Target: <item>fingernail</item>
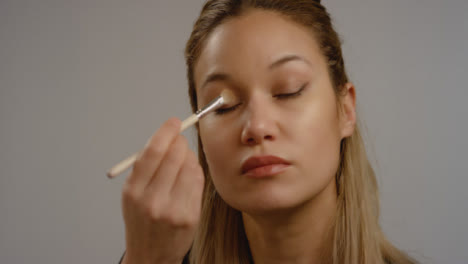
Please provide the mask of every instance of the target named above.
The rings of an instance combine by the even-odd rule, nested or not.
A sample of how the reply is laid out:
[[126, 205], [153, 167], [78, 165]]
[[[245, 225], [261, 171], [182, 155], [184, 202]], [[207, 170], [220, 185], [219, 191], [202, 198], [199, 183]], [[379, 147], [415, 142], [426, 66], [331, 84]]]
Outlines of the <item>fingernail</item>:
[[181, 123], [181, 122], [178, 118], [174, 117], [173, 117], [169, 119], [169, 122], [173, 125], [177, 127], [179, 127]]

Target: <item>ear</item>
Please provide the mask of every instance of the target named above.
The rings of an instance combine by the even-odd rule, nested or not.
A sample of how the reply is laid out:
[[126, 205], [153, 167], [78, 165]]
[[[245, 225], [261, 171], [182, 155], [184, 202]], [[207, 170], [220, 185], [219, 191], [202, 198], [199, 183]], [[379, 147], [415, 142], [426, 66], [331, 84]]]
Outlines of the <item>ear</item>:
[[345, 83], [343, 92], [340, 96], [341, 105], [340, 110], [340, 124], [341, 138], [345, 138], [351, 136], [354, 132], [356, 121], [356, 110], [355, 106], [356, 102], [356, 97], [355, 88], [352, 83]]

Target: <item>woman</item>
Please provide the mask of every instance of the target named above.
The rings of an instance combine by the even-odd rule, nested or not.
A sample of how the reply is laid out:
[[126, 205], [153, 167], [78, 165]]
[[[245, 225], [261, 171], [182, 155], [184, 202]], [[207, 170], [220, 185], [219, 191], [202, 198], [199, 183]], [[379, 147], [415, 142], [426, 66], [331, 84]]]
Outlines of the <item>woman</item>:
[[378, 220], [379, 210], [376, 178], [367, 158], [357, 123], [355, 88], [346, 76], [339, 39], [331, 24], [330, 17], [320, 1], [304, 0], [213, 0], [206, 3], [195, 25], [186, 47], [186, 59], [188, 70], [189, 92], [193, 111], [206, 104], [224, 89], [230, 89], [238, 98], [236, 102], [205, 117], [197, 124], [199, 146], [198, 157], [189, 149], [187, 142], [179, 133], [180, 121], [173, 118], [164, 123], [146, 145], [123, 189], [122, 203], [126, 230], [126, 251], [122, 263], [182, 263], [237, 263], [415, 263], [410, 258], [390, 244], [382, 233]]

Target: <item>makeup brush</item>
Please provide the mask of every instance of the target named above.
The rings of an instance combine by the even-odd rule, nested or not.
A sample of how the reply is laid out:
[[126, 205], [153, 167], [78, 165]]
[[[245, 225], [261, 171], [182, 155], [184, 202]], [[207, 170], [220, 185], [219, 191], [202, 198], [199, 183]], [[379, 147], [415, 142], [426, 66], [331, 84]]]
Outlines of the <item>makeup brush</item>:
[[[183, 121], [181, 127], [180, 132], [184, 131], [184, 130], [197, 122], [206, 115], [224, 105], [232, 104], [236, 99], [235, 95], [229, 90], [223, 90], [219, 96], [214, 99], [204, 107], [200, 109], [190, 116]], [[107, 173], [108, 178], [114, 178], [133, 165], [141, 151], [136, 153], [124, 160], [112, 167]]]

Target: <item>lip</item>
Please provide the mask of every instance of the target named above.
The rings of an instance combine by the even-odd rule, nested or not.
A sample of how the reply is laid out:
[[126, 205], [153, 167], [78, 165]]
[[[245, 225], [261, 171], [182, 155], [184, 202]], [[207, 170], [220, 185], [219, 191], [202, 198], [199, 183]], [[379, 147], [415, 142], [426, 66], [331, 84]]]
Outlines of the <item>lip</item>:
[[272, 176], [281, 172], [287, 168], [291, 163], [279, 157], [271, 155], [267, 156], [257, 156], [251, 157], [244, 161], [241, 168], [242, 174], [249, 177], [258, 178]]

